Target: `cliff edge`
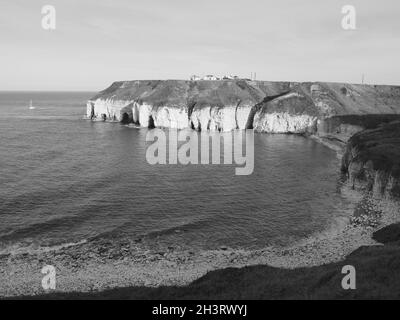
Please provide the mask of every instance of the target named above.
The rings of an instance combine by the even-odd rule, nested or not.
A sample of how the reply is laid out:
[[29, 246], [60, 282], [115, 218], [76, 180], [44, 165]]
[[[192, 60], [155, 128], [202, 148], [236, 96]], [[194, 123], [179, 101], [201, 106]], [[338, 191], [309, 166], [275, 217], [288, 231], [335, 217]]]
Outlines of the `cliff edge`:
[[394, 122], [380, 125], [376, 128], [362, 131], [351, 137], [347, 144], [346, 151], [342, 160], [342, 171], [347, 174], [349, 180], [353, 187], [356, 187], [370, 193], [376, 198], [400, 198], [400, 121], [394, 121]]

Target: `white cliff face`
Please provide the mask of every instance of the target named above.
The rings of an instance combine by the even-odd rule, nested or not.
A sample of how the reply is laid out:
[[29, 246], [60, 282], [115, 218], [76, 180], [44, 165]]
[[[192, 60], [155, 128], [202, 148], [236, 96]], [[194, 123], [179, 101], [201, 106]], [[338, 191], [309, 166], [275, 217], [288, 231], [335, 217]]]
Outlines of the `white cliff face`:
[[210, 130], [213, 131], [231, 131], [237, 128], [236, 121], [236, 106], [226, 106], [222, 108], [213, 108], [211, 111], [211, 115]]
[[143, 127], [156, 126], [154, 127], [174, 128], [179, 129], [188, 128], [188, 114], [186, 108], [180, 108], [170, 107], [164, 106], [155, 108], [151, 105], [146, 103], [140, 104], [135, 103], [132, 110], [133, 116], [133, 120]]
[[89, 100], [87, 103], [87, 110], [86, 114], [87, 118], [92, 119], [94, 118], [94, 102], [93, 102]]
[[[168, 107], [166, 106], [154, 107], [146, 102], [140, 103], [128, 100], [98, 99], [94, 101], [88, 101], [87, 106], [87, 116], [93, 119], [113, 121], [121, 121], [125, 115], [132, 121], [143, 127], [147, 127], [151, 126], [181, 129], [192, 127], [197, 130], [223, 131], [224, 132], [239, 129], [245, 129], [248, 124], [250, 114], [252, 109], [252, 105], [241, 105], [243, 106], [228, 105], [223, 107], [217, 106], [208, 106], [194, 107], [189, 120], [188, 109], [183, 107]], [[254, 129], [261, 132], [280, 133], [298, 133], [313, 132], [315, 129], [317, 118], [313, 116], [305, 115], [292, 115], [288, 113], [281, 113], [277, 112], [268, 114], [258, 111], [255, 115], [253, 125]]]
[[155, 110], [153, 108], [152, 114], [153, 120], [154, 118], [154, 123], [155, 127], [175, 128], [178, 129], [188, 128], [188, 113], [186, 108], [172, 107], [160, 107]]
[[87, 117], [96, 120], [122, 121], [125, 112], [131, 119], [132, 115], [132, 110], [131, 106], [133, 102], [128, 100], [119, 100], [107, 99], [105, 100], [101, 99], [97, 99], [94, 101], [89, 101], [87, 104]]
[[147, 127], [151, 124], [157, 127], [162, 127], [182, 129], [189, 127], [188, 120], [188, 113], [186, 108], [172, 107], [168, 107], [164, 106], [156, 108], [147, 103], [140, 103], [128, 100], [106, 100], [98, 99], [94, 101], [88, 101], [87, 106], [87, 117], [95, 120], [122, 121], [125, 113], [129, 120], [139, 124], [143, 127]]
[[263, 113], [262, 111], [258, 111], [255, 115], [253, 125], [255, 130], [260, 132], [275, 133], [297, 133], [301, 134], [306, 133], [311, 133], [315, 132], [317, 123], [317, 117], [308, 115], [294, 115], [287, 113]]
[[132, 118], [133, 122], [139, 124], [139, 112], [140, 106], [137, 102], [133, 102], [132, 107]]
[[136, 106], [138, 110], [138, 123], [143, 127], [149, 127], [150, 121], [152, 114], [152, 106], [145, 103], [138, 105], [137, 103]]
[[318, 111], [312, 100], [298, 88], [297, 91], [289, 92], [267, 102], [262, 104], [254, 116], [253, 127], [256, 131], [272, 133], [295, 133], [299, 134], [310, 133], [315, 133], [317, 129], [318, 117]]
[[230, 106], [220, 107], [202, 106], [201, 108], [194, 106], [190, 119], [194, 129], [199, 130], [222, 131], [229, 131], [233, 130], [237, 128], [236, 119], [236, 106]]
[[207, 107], [199, 108], [194, 107], [190, 119], [192, 125], [194, 129], [199, 130], [208, 130], [210, 126], [211, 118], [211, 108], [212, 107], [208, 106]]

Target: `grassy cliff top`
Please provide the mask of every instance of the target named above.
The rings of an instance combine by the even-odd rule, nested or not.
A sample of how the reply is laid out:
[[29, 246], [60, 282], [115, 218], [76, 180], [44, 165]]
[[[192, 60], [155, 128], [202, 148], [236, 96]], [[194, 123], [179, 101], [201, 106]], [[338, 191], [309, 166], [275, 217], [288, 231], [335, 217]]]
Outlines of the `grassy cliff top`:
[[396, 86], [389, 86], [367, 85], [339, 83], [325, 83], [321, 82], [311, 83], [302, 83], [292, 84], [288, 92], [276, 99], [263, 101], [258, 107], [265, 113], [284, 112], [297, 115], [302, 114], [324, 117], [329, 117], [337, 115], [355, 115], [378, 114], [400, 114], [400, 87]]
[[263, 100], [265, 96], [275, 94], [287, 89], [289, 83], [268, 83], [256, 81], [241, 80], [197, 81], [175, 80], [139, 80], [135, 81], [114, 82], [111, 86], [97, 94], [91, 100], [101, 99], [132, 100], [157, 106], [161, 105], [189, 107], [193, 103], [205, 104], [215, 106], [235, 105], [239, 103], [254, 105]]
[[[103, 99], [136, 101], [142, 103], [147, 103], [157, 107], [162, 105], [188, 108], [195, 103], [202, 105], [221, 106], [243, 104], [254, 105], [259, 104], [258, 108], [266, 112], [274, 112], [282, 110], [293, 114], [308, 113], [324, 116], [355, 114], [400, 114], [400, 86], [348, 84], [344, 83], [308, 82], [300, 83], [292, 82], [255, 81], [245, 80], [202, 80], [198, 81], [180, 80], [137, 80], [135, 81], [123, 81], [115, 82], [109, 87], [95, 95], [91, 100]], [[270, 97], [282, 96], [276, 101]], [[296, 97], [292, 96], [293, 92], [301, 96]]]

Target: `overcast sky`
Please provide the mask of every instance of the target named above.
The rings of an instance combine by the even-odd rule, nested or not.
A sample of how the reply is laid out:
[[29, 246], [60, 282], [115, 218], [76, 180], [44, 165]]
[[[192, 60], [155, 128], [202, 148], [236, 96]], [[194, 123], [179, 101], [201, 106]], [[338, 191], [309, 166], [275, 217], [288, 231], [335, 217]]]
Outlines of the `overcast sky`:
[[[363, 72], [367, 83], [400, 84], [400, 4], [398, 0], [324, 0], [144, 0], [0, 0], [0, 90], [101, 90], [116, 80], [147, 79], [187, 79], [193, 74], [235, 74], [249, 78], [251, 72], [257, 72], [257, 80], [267, 80], [360, 82]], [[357, 11], [357, 31], [346, 31], [341, 28], [341, 7], [347, 4], [354, 5]], [[41, 7], [47, 3], [56, 7], [56, 31], [46, 31], [41, 28]]]

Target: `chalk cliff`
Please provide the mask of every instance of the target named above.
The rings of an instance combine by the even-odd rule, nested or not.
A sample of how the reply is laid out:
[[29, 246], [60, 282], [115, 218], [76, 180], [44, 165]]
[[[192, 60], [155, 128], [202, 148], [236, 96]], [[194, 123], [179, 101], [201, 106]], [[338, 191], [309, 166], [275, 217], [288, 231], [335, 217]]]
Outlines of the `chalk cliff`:
[[198, 130], [210, 130], [229, 131], [237, 128], [244, 129], [248, 127], [248, 121], [252, 108], [270, 94], [281, 92], [287, 84], [277, 84], [266, 85], [262, 82], [240, 80], [232, 81], [195, 81], [168, 80], [164, 81], [139, 81], [117, 82], [88, 101], [87, 106], [87, 116], [93, 119], [133, 122], [145, 127], [151, 126], [160, 127], [184, 128], [191, 127]]
[[[342, 125], [342, 116], [351, 115], [382, 114], [400, 114], [400, 87], [391, 86], [360, 85], [332, 83], [298, 83], [291, 85], [290, 91], [275, 98], [264, 101], [257, 106], [253, 124], [255, 130], [264, 132], [291, 133], [316, 133], [322, 136], [346, 131], [350, 132], [347, 139], [351, 134], [363, 129], [363, 126]], [[336, 122], [331, 121], [331, 117], [336, 117]]]
[[[87, 102], [87, 116], [94, 120], [120, 121], [127, 123], [132, 122], [144, 127], [168, 127], [180, 129], [190, 127], [197, 130], [229, 131], [235, 129], [253, 128], [257, 131], [275, 133], [320, 133], [324, 135], [337, 134], [338, 130], [344, 133], [355, 133], [365, 127], [354, 125], [342, 125], [340, 116], [351, 115], [382, 114], [400, 114], [400, 87], [392, 86], [363, 85], [332, 83], [305, 83], [238, 80], [207, 81], [159, 80], [117, 81]], [[335, 122], [329, 119], [336, 117]]]

